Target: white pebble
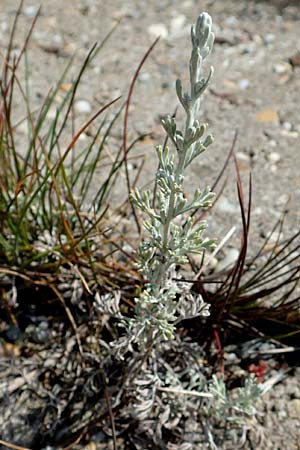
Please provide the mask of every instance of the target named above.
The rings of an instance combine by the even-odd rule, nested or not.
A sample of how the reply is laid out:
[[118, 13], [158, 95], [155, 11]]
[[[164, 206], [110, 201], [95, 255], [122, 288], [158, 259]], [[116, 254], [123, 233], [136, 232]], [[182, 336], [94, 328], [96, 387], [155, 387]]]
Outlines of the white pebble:
[[164, 39], [168, 37], [168, 30], [166, 26], [162, 23], [156, 23], [158, 24], [153, 24], [148, 27], [148, 33], [153, 36], [155, 37], [159, 37], [164, 38]]
[[269, 231], [266, 235], [266, 239], [268, 239], [268, 241], [272, 243], [276, 243], [282, 241], [283, 239], [283, 233], [281, 231], [277, 230], [272, 230], [274, 231]]
[[147, 82], [151, 77], [149, 73], [147, 72], [142, 72], [141, 74], [140, 72], [139, 78], [138, 78], [140, 82]]
[[252, 214], [253, 215], [259, 216], [260, 215], [263, 213], [263, 209], [261, 207], [257, 207], [253, 209]]
[[292, 124], [289, 122], [283, 122], [282, 125], [283, 128], [289, 131], [293, 130], [292, 129]]
[[268, 146], [271, 147], [276, 147], [277, 146], [277, 142], [273, 139], [272, 138], [269, 142], [268, 140]]
[[2, 32], [6, 32], [8, 29], [8, 24], [7, 22], [3, 22], [0, 24], [0, 28]]
[[243, 161], [249, 162], [250, 160], [250, 156], [248, 154], [241, 152], [237, 152], [235, 155], [238, 160]]
[[268, 161], [272, 163], [273, 164], [275, 164], [279, 162], [281, 158], [281, 155], [277, 152], [271, 152], [267, 157]]
[[264, 37], [264, 40], [265, 44], [269, 44], [273, 42], [274, 42], [275, 39], [275, 35], [271, 33], [267, 33]]
[[136, 165], [131, 163], [128, 163], [127, 166], [128, 170], [131, 171], [135, 170], [136, 169]]
[[290, 198], [290, 195], [288, 194], [283, 194], [279, 196], [277, 200], [276, 205], [286, 205], [288, 202]]
[[273, 70], [276, 74], [281, 75], [282, 75], [291, 71], [291, 67], [290, 64], [286, 63], [278, 63], [273, 66]]
[[244, 79], [240, 80], [239, 84], [240, 88], [244, 90], [248, 88], [249, 88], [250, 85], [250, 81], [247, 79]]
[[99, 75], [101, 72], [101, 68], [99, 66], [95, 66], [93, 69], [94, 74]]
[[24, 12], [27, 17], [34, 17], [36, 14], [38, 10], [38, 8], [36, 6], [32, 5], [28, 5], [28, 6], [24, 8]]
[[47, 113], [47, 118], [50, 120], [54, 120], [57, 116], [57, 110], [54, 108], [50, 108]]
[[285, 129], [282, 129], [280, 132], [281, 136], [282, 136], [294, 139], [298, 139], [299, 135], [300, 134], [296, 131], [289, 131]]
[[83, 114], [87, 114], [91, 113], [92, 109], [92, 107], [90, 103], [86, 100], [78, 100], [77, 102], [76, 100], [74, 107], [76, 112]]

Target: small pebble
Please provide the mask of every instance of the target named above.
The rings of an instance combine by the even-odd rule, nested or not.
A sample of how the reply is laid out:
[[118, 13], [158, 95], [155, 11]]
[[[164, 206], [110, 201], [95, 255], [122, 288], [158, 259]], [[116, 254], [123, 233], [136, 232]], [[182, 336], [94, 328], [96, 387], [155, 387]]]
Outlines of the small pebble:
[[283, 128], [289, 131], [291, 131], [293, 126], [292, 125], [290, 122], [283, 122], [282, 125]]
[[76, 112], [80, 113], [81, 114], [87, 114], [91, 113], [92, 109], [92, 107], [90, 103], [86, 100], [78, 100], [77, 102], [76, 100], [74, 107]]
[[284, 419], [288, 416], [287, 412], [283, 409], [284, 410], [279, 410], [278, 412], [278, 416], [280, 419]]
[[3, 32], [6, 32], [8, 29], [8, 23], [6, 22], [2, 22], [0, 26], [0, 30]]
[[33, 5], [28, 5], [28, 6], [24, 8], [24, 12], [27, 17], [31, 17], [31, 18], [35, 16], [38, 10], [37, 6]]
[[237, 159], [242, 161], [249, 162], [251, 158], [250, 157], [248, 154], [241, 152], [237, 152], [235, 155]]
[[164, 39], [166, 39], [168, 36], [168, 30], [166, 26], [162, 23], [156, 23], [158, 24], [153, 24], [148, 27], [148, 33], [151, 35], [155, 37], [159, 37], [159, 36]]
[[266, 239], [268, 239], [268, 241], [272, 243], [276, 243], [282, 241], [283, 237], [283, 233], [277, 230], [275, 230], [268, 232], [266, 235]]
[[276, 152], [271, 152], [271, 153], [267, 155], [267, 158], [270, 163], [275, 164], [279, 162], [281, 158], [281, 157], [280, 153]]
[[273, 66], [273, 70], [276, 74], [281, 75], [285, 74], [291, 71], [291, 67], [290, 64], [286, 63], [278, 63]]
[[38, 42], [39, 47], [46, 52], [49, 53], [59, 54], [63, 49], [64, 44], [61, 36], [56, 34], [57, 35], [49, 36], [43, 36], [43, 35], [39, 33], [35, 33], [34, 36]]
[[299, 133], [296, 131], [291, 131], [284, 129], [282, 130], [281, 130], [280, 134], [285, 137], [289, 138], [296, 139], [299, 137]]
[[101, 67], [97, 66], [96, 65], [93, 69], [94, 74], [99, 75], [101, 72]]
[[270, 147], [274, 147], [273, 148], [277, 146], [277, 142], [273, 139], [272, 139], [268, 142], [268, 146]]
[[278, 124], [279, 120], [279, 118], [277, 110], [273, 109], [272, 107], [268, 107], [268, 108], [262, 110], [258, 112], [257, 111], [256, 117], [255, 117], [258, 122], [263, 123], [274, 124]]
[[[263, 39], [258, 33], [254, 33], [253, 38], [252, 36], [253, 43], [257, 44], [257, 46], [261, 47], [263, 43]], [[264, 53], [262, 54], [265, 54], [264, 50], [262, 50], [260, 51]]]
[[252, 214], [252, 215], [256, 215], [258, 216], [262, 214], [263, 213], [263, 209], [261, 207], [257, 207], [253, 209]]
[[264, 35], [263, 40], [266, 45], [268, 45], [274, 42], [275, 38], [275, 35], [272, 33], [268, 33]]
[[272, 174], [273, 173], [277, 172], [278, 169], [276, 165], [274, 164], [273, 164], [269, 166], [269, 170]]
[[127, 166], [128, 170], [131, 171], [135, 170], [137, 169], [137, 165], [134, 163], [128, 163]]
[[47, 119], [52, 120], [54, 120], [57, 116], [57, 110], [54, 108], [50, 108], [47, 113]]
[[151, 75], [147, 72], [142, 72], [141, 74], [140, 72], [139, 79], [138, 77], [139, 82], [148, 82], [151, 77]]
[[244, 90], [248, 88], [249, 88], [250, 84], [250, 81], [247, 79], [242, 79], [241, 81], [240, 79], [239, 85], [242, 90]]
[[283, 194], [281, 195], [277, 198], [276, 205], [280, 206], [281, 205], [286, 205], [288, 202], [290, 198], [290, 195], [288, 194]]

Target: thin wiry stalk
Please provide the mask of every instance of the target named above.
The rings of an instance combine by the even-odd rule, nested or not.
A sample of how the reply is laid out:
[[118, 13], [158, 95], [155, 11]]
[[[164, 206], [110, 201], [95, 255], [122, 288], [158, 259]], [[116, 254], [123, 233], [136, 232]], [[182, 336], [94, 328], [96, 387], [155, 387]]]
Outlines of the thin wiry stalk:
[[[131, 186], [128, 167], [127, 154], [128, 156], [127, 140], [128, 126], [129, 110], [131, 99], [138, 76], [145, 62], [159, 40], [159, 36], [149, 48], [141, 60], [130, 84], [129, 90], [126, 102], [124, 118], [123, 133], [123, 142], [124, 162], [128, 195], [130, 197], [131, 190]], [[137, 215], [135, 209], [133, 202], [130, 202], [138, 233], [140, 233], [141, 229]]]
[[[1, 133], [0, 147], [1, 171], [4, 175], [1, 179], [0, 262], [4, 270], [7, 263], [16, 267], [18, 271], [30, 271], [33, 264], [42, 278], [42, 269], [56, 272], [62, 266], [72, 262], [88, 274], [90, 283], [96, 287], [105, 271], [107, 284], [118, 288], [116, 280], [127, 279], [126, 271], [120, 267], [119, 272], [112, 276], [113, 266], [101, 264], [109, 253], [106, 247], [112, 246], [103, 240], [101, 222], [107, 213], [107, 206], [101, 203], [105, 193], [113, 183], [112, 178], [122, 166], [122, 161], [112, 161], [112, 169], [109, 178], [100, 183], [99, 196], [94, 199], [93, 221], [88, 222], [82, 207], [75, 197], [74, 191], [84, 194], [80, 201], [84, 204], [106, 142], [121, 110], [113, 117], [100, 141], [96, 155], [92, 158], [92, 148], [97, 143], [99, 135], [107, 120], [102, 120], [96, 135], [78, 161], [84, 160], [77, 172], [74, 163], [78, 162], [74, 150], [80, 136], [93, 122], [102, 113], [118, 99], [111, 102], [103, 107], [78, 131], [74, 133], [67, 148], [61, 149], [61, 136], [69, 119], [78, 86], [87, 67], [104, 43], [91, 51], [84, 62], [71, 90], [67, 92], [57, 108], [55, 118], [47, 125], [49, 109], [53, 106], [61, 85], [71, 68], [73, 59], [69, 63], [54, 88], [47, 93], [42, 105], [38, 110], [32, 112], [30, 99], [29, 66], [27, 48], [37, 16], [32, 23], [21, 52], [25, 59], [25, 89], [19, 79], [18, 69], [22, 57], [12, 61], [11, 53], [18, 16], [22, 6], [22, 1], [12, 31], [6, 60], [3, 65], [4, 76], [1, 81], [0, 129]], [[15, 137], [21, 122], [13, 125], [13, 116], [17, 87], [18, 97], [22, 99], [25, 109], [28, 142], [19, 154]], [[43, 244], [40, 238], [46, 230], [54, 240], [51, 246]], [[103, 255], [100, 257], [94, 242], [102, 240], [104, 244]], [[65, 163], [71, 152], [71, 167]], [[105, 39], [116, 29], [115, 25]], [[84, 170], [87, 176], [82, 177]], [[66, 243], [61, 238], [66, 237]]]
[[[80, 190], [80, 194], [84, 202], [89, 191], [93, 177], [102, 153], [104, 149], [107, 139], [108, 139], [113, 128], [123, 109], [123, 106], [121, 106], [110, 122], [104, 134], [98, 147], [98, 150], [95, 157], [94, 156], [92, 165], [88, 167], [88, 171], [87, 175], [84, 180], [82, 186]], [[82, 165], [78, 172], [81, 173], [84, 169], [84, 163], [86, 167], [87, 160], [81, 164]], [[92, 203], [97, 204], [102, 204], [102, 201], [98, 201], [98, 197], [96, 194], [94, 202]], [[102, 125], [95, 137], [95, 141], [97, 140], [97, 136], [101, 131]], [[113, 162], [113, 165], [115, 165], [118, 159], [117, 156]], [[110, 175], [108, 175], [107, 180], [110, 180]], [[88, 157], [88, 151], [87, 154]]]
[[85, 71], [89, 64], [93, 54], [98, 44], [94, 44], [94, 45], [89, 52], [84, 61], [77, 76], [71, 92], [71, 96], [68, 107], [59, 130], [56, 137], [56, 141], [53, 143], [55, 144], [57, 143], [63, 131], [64, 130], [70, 114], [72, 110], [72, 108], [77, 91], [78, 88], [83, 75]]

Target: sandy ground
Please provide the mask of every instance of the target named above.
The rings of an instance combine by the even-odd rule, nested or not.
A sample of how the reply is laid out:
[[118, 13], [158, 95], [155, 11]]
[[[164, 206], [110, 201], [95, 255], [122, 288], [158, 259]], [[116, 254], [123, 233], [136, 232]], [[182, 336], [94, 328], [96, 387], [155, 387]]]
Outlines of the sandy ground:
[[[201, 120], [208, 123], [216, 141], [207, 153], [194, 164], [186, 182], [187, 191], [192, 192], [195, 187], [212, 183], [223, 165], [237, 129], [236, 156], [245, 186], [251, 171], [253, 184], [253, 210], [252, 221], [254, 246], [269, 233], [283, 210], [289, 210], [284, 235], [289, 235], [299, 227], [300, 177], [299, 173], [300, 163], [300, 2], [277, 1], [191, 0], [125, 0], [43, 0], [41, 16], [37, 24], [29, 47], [32, 99], [32, 104], [38, 104], [49, 88], [58, 78], [72, 54], [76, 52], [71, 80], [94, 42], [100, 42], [119, 19], [120, 23], [110, 40], [96, 57], [85, 76], [77, 97], [90, 111], [86, 115], [78, 103], [78, 124], [83, 122], [93, 111], [119, 95], [126, 97], [131, 79], [142, 57], [158, 34], [162, 37], [142, 69], [133, 98], [129, 121], [130, 137], [150, 132], [151, 136], [138, 145], [134, 155], [145, 155], [147, 159], [141, 179], [145, 183], [152, 180], [156, 162], [154, 146], [162, 141], [163, 135], [159, 120], [160, 115], [173, 112], [178, 104], [174, 92], [174, 83], [177, 76], [187, 81], [187, 65], [189, 50], [189, 29], [199, 13], [205, 10], [212, 15], [217, 38], [213, 53], [208, 63], [215, 67], [215, 75], [204, 100]], [[299, 414], [300, 390], [299, 380], [291, 376], [290, 387], [287, 382], [268, 395], [264, 412], [268, 413], [264, 422], [269, 441], [262, 448], [276, 450], [300, 449]], [[233, 163], [230, 163], [226, 188], [222, 197], [209, 218], [212, 234], [219, 238], [234, 224], [241, 228], [236, 189], [236, 177]], [[0, 51], [4, 50], [9, 30], [18, 4], [17, 0], [0, 0]], [[20, 48], [26, 31], [40, 2], [33, 0], [25, 2], [14, 46], [16, 52]], [[131, 173], [134, 178], [137, 169], [133, 163]], [[237, 245], [234, 238], [231, 245]]]

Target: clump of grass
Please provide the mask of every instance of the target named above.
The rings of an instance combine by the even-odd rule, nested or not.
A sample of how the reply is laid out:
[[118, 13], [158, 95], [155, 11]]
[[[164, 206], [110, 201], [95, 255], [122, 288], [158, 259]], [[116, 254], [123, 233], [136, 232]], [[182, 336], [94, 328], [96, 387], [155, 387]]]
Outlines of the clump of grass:
[[[2, 282], [15, 279], [38, 285], [55, 286], [62, 283], [63, 273], [72, 273], [79, 281], [83, 290], [89, 294], [101, 285], [116, 286], [126, 273], [120, 263], [118, 271], [108, 263], [109, 256], [119, 248], [114, 243], [110, 225], [107, 220], [108, 202], [116, 179], [124, 163], [122, 144], [108, 158], [107, 147], [111, 132], [117, 124], [124, 107], [119, 98], [113, 99], [99, 110], [76, 131], [72, 131], [73, 116], [77, 90], [90, 63], [102, 46], [95, 46], [91, 49], [70, 88], [61, 100], [61, 87], [64, 81], [70, 79], [71, 60], [58, 81], [45, 96], [42, 103], [36, 111], [32, 111], [29, 79], [28, 44], [39, 13], [37, 13], [18, 57], [14, 58], [12, 48], [22, 5], [21, 1], [12, 30], [6, 55], [2, 57], [2, 67], [0, 117], [0, 165], [1, 169], [0, 194], [0, 266]], [[21, 100], [25, 119], [17, 122], [14, 112], [17, 101], [20, 108]], [[19, 78], [22, 61], [25, 61], [25, 82]], [[23, 136], [18, 133], [20, 123], [26, 124], [27, 132]], [[102, 175], [99, 179], [99, 172], [102, 168]]]
[[285, 347], [289, 353], [291, 344], [298, 348], [297, 342], [300, 331], [300, 297], [299, 293], [300, 271], [300, 232], [298, 231], [285, 240], [281, 239], [285, 218], [285, 213], [275, 225], [272, 231], [255, 255], [248, 257], [250, 232], [251, 206], [251, 177], [249, 181], [249, 197], [248, 202], [246, 206], [242, 182], [237, 167], [237, 187], [243, 230], [238, 258], [234, 264], [220, 273], [216, 272], [208, 275], [207, 270], [203, 263], [195, 278], [194, 289], [203, 295], [204, 300], [211, 304], [212, 311], [210, 325], [214, 331], [211, 335], [220, 333], [225, 343], [237, 338], [243, 340], [251, 338], [258, 338], [262, 340], [277, 340], [279, 353], [284, 353]]

